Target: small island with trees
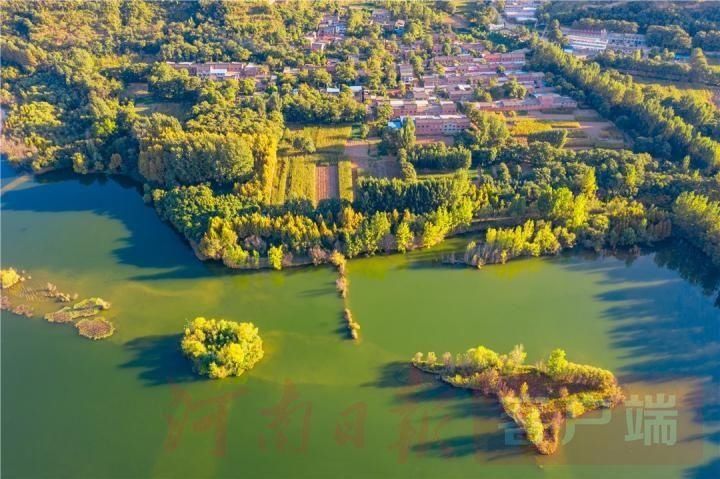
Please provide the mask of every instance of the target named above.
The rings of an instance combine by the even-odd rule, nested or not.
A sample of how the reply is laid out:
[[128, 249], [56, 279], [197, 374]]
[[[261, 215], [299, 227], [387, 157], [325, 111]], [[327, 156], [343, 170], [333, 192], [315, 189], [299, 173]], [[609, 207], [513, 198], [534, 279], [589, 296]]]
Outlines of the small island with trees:
[[568, 418], [574, 418], [600, 408], [611, 408], [623, 402], [624, 394], [612, 372], [597, 367], [569, 362], [563, 349], [555, 349], [546, 361], [533, 366], [524, 364], [526, 353], [522, 345], [517, 345], [507, 354], [501, 355], [483, 346], [472, 348], [455, 356], [447, 351], [439, 360], [433, 351], [427, 354], [417, 353], [412, 361], [413, 366], [423, 371], [441, 376], [441, 380], [455, 387], [477, 390], [488, 396], [496, 396], [507, 415], [525, 431], [527, 438], [541, 454], [552, 454], [557, 450], [561, 425]]
[[182, 351], [185, 356], [192, 360], [196, 372], [201, 375], [206, 375], [213, 379], [221, 379], [230, 376], [239, 376], [254, 367], [264, 356], [263, 344], [257, 327], [252, 323], [247, 322], [239, 323], [222, 319], [208, 319], [201, 317], [197, 317], [186, 326], [181, 344]]

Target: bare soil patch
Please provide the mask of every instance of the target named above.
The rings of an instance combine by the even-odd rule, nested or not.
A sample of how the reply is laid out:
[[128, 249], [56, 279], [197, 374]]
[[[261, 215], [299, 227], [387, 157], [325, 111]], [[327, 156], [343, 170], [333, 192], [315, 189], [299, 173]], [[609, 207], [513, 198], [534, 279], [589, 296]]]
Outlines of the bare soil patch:
[[332, 164], [330, 165], [318, 165], [316, 169], [317, 173], [316, 177], [317, 197], [318, 201], [323, 199], [338, 198], [339, 196], [339, 190], [338, 171], [337, 164]]

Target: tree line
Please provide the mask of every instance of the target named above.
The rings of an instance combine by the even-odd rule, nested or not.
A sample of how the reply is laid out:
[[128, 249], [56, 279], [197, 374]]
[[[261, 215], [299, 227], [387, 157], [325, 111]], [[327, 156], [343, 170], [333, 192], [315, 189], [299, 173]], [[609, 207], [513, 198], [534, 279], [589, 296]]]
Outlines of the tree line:
[[646, 96], [641, 86], [633, 81], [632, 77], [609, 71], [603, 71], [597, 63], [584, 61], [564, 52], [559, 46], [544, 42], [538, 42], [535, 46], [529, 62], [532, 68], [552, 73], [557, 84], [580, 101], [587, 103], [615, 122], [622, 129], [630, 131], [633, 135], [638, 137], [636, 146], [657, 156], [678, 160], [688, 156], [698, 165], [712, 171], [720, 167], [720, 143], [704, 135], [677, 115], [672, 108], [663, 105], [659, 99]]

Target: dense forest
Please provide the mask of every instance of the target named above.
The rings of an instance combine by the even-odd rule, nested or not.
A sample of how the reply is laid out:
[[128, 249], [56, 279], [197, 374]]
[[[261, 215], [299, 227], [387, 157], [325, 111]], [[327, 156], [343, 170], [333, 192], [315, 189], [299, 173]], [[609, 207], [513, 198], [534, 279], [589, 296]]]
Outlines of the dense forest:
[[674, 60], [674, 55], [657, 55], [646, 57], [623, 55], [616, 55], [613, 51], [605, 52], [596, 58], [597, 63], [604, 67], [609, 67], [624, 71], [629, 71], [644, 76], [662, 79], [706, 84], [712, 86], [720, 86], [720, 71], [711, 68], [705, 55], [701, 49], [695, 48], [692, 52], [688, 63], [680, 63]]

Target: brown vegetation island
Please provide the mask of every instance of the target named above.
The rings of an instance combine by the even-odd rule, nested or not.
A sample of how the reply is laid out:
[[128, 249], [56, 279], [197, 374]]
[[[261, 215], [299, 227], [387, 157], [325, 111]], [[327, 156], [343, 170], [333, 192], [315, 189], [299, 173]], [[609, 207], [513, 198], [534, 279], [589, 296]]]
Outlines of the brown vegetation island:
[[104, 318], [100, 317], [94, 318], [85, 318], [78, 321], [75, 325], [78, 331], [79, 335], [93, 340], [97, 340], [106, 338], [110, 336], [114, 333], [114, 325]]
[[445, 353], [440, 360], [432, 351], [425, 358], [422, 353], [417, 353], [412, 361], [413, 366], [423, 371], [439, 375], [441, 379], [453, 386], [481, 391], [484, 395], [497, 397], [507, 415], [525, 431], [527, 438], [541, 454], [553, 454], [558, 448], [560, 427], [567, 418], [575, 418], [587, 412], [601, 408], [611, 408], [623, 402], [624, 396], [614, 375], [609, 371], [591, 366], [567, 362], [565, 351], [557, 349], [552, 352], [547, 361], [533, 366], [523, 364], [527, 355], [520, 344], [504, 356], [480, 345], [454, 357], [451, 353]]
[[64, 323], [65, 322], [71, 322], [79, 318], [85, 318], [97, 315], [102, 311], [110, 308], [110, 303], [100, 298], [87, 298], [71, 306], [67, 306], [57, 311], [45, 314], [45, 319], [50, 322]]
[[[18, 272], [14, 267], [0, 270], [2, 293], [0, 304], [1, 309], [9, 311], [15, 314], [30, 317], [36, 316], [35, 307], [47, 311], [48, 307], [53, 307], [48, 303], [67, 303], [78, 300], [78, 293], [71, 294], [63, 292], [53, 283], [46, 283], [44, 287], [35, 287], [29, 284], [32, 278], [23, 271]], [[58, 324], [73, 323], [81, 336], [94, 340], [107, 338], [113, 334], [115, 330], [114, 325], [106, 319], [98, 316], [101, 312], [110, 309], [110, 303], [98, 297], [90, 297], [77, 302], [71, 306], [65, 306], [58, 310], [36, 315], [41, 316], [49, 322]]]

